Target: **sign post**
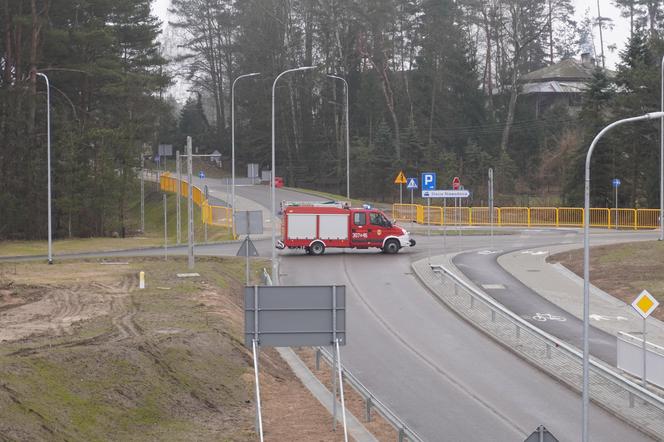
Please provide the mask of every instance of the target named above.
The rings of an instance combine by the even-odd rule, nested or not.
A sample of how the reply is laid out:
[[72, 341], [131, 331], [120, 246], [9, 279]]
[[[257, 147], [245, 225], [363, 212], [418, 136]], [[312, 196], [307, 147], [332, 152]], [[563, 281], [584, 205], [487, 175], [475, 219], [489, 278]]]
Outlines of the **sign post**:
[[[427, 197], [427, 232], [428, 240], [430, 240], [430, 197], [424, 193], [434, 191], [435, 191], [436, 185], [436, 173], [432, 172], [426, 172], [421, 174], [422, 186], [422, 198]], [[429, 262], [430, 260], [430, 244], [427, 247]]]
[[[208, 220], [206, 214], [207, 213], [203, 213], [204, 235], [204, 241], [207, 245], [208, 239]], [[207, 185], [204, 186], [204, 191], [206, 204], [208, 203], [209, 195], [209, 190]], [[207, 209], [209, 210], [209, 205], [206, 205]]]
[[493, 239], [494, 234], [493, 230], [494, 226], [494, 195], [493, 190], [494, 192], [493, 185], [493, 168], [488, 168], [488, 200], [489, 212], [490, 228], [491, 250], [493, 250], [494, 238]]
[[181, 158], [179, 150], [176, 153], [176, 167], [177, 179], [176, 202], [176, 244], [180, 246], [181, 240], [181, 191], [182, 187], [181, 166]]
[[164, 256], [166, 262], [168, 254], [167, 249], [168, 238], [167, 219], [167, 196], [165, 192], [163, 194], [163, 198], [164, 220]]
[[614, 189], [615, 199], [615, 204], [614, 206], [616, 215], [615, 216], [615, 227], [617, 231], [618, 229], [618, 188], [619, 188], [621, 184], [621, 180], [618, 178], [614, 178], [612, 181], [612, 185]]
[[394, 184], [399, 184], [400, 194], [400, 204], [403, 204], [403, 200], [402, 195], [403, 184], [406, 184], [406, 178], [403, 172], [404, 171], [400, 171], [396, 178], [395, 179]]
[[648, 316], [658, 307], [659, 303], [647, 290], [643, 290], [636, 299], [631, 303], [632, 307], [643, 317], [643, 333], [642, 337], [643, 341], [643, 359], [642, 384], [645, 388], [647, 384], [646, 375], [646, 355], [647, 357], [646, 325]]
[[188, 212], [188, 269], [193, 270], [195, 265], [194, 248], [194, 231], [193, 208], [193, 195], [192, 172], [192, 139], [189, 135], [187, 138], [187, 158], [188, 200], [187, 208]]

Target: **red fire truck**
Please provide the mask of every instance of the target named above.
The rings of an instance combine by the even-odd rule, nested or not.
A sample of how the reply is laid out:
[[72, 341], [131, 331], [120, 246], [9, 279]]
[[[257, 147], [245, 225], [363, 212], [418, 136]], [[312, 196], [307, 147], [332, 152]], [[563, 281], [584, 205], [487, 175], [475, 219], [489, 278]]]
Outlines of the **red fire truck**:
[[384, 253], [395, 254], [403, 247], [416, 245], [414, 241], [406, 230], [390, 222], [382, 211], [366, 206], [359, 208], [351, 208], [348, 203], [338, 202], [282, 202], [282, 209], [283, 218], [282, 225], [282, 240], [277, 242], [277, 249], [288, 249], [303, 248], [307, 254], [322, 255], [327, 247], [368, 249], [372, 247], [382, 249]]

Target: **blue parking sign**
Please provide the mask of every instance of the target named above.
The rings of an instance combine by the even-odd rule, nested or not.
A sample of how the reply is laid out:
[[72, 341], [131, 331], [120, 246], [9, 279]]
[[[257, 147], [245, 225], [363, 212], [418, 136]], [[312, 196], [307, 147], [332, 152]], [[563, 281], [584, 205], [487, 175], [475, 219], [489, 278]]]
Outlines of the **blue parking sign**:
[[422, 190], [436, 190], [436, 173], [432, 172], [424, 172], [426, 173], [422, 173]]

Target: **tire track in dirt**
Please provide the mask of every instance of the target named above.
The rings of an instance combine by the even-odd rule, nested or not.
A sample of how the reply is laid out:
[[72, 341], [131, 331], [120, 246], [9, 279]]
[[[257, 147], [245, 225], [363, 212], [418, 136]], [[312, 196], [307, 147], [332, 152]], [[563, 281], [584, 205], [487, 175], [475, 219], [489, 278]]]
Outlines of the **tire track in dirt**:
[[138, 287], [138, 278], [132, 275], [123, 277], [117, 284], [107, 284], [96, 282], [92, 284], [105, 291], [110, 297], [110, 311], [109, 313], [112, 324], [116, 328], [118, 335], [115, 340], [120, 341], [130, 338], [140, 336], [143, 332], [136, 323], [134, 318], [137, 312], [137, 308], [131, 293]]

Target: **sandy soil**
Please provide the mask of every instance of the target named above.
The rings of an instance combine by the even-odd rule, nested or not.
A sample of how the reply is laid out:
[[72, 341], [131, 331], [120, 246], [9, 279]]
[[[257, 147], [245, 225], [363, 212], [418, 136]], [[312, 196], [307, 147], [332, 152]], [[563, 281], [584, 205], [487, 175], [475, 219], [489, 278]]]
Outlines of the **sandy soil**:
[[[158, 412], [176, 416], [178, 422], [193, 423], [191, 438], [198, 440], [253, 440], [254, 392], [251, 352], [242, 345], [243, 314], [240, 290], [244, 278], [241, 265], [237, 269], [211, 261], [199, 280], [183, 282], [164, 277], [158, 284], [148, 279], [149, 290], [139, 291], [136, 262], [125, 265], [103, 265], [96, 261], [68, 262], [50, 266], [43, 264], [0, 265], [0, 356], [10, 378], [0, 386], [0, 430], [15, 440], [84, 440], [74, 423], [59, 416], [49, 403], [62, 400], [45, 394], [43, 403], [32, 405], [35, 391], [49, 392], [44, 375], [29, 377], [45, 361], [59, 370], [54, 382], [61, 387], [72, 377], [81, 378], [69, 391], [58, 392], [86, 410], [110, 403], [126, 412], [135, 408], [150, 391], [162, 391], [166, 409]], [[267, 348], [261, 352], [261, 381], [266, 441], [343, 441], [343, 433], [331, 431], [331, 416], [303, 386], [275, 351]], [[143, 433], [100, 433], [100, 437], [115, 440], [173, 440], [177, 433], [169, 433], [167, 424], [161, 429], [153, 424]], [[238, 380], [245, 388], [223, 383], [215, 373], [226, 374], [212, 360], [244, 365]], [[125, 379], [96, 396], [82, 386], [114, 382], [117, 363], [134, 366]], [[170, 273], [168, 266], [143, 260], [144, 266], [157, 266], [152, 272]], [[219, 391], [226, 391], [229, 402], [218, 402]], [[89, 405], [78, 404], [80, 398], [92, 401]], [[84, 435], [96, 434], [94, 426]], [[98, 422], [100, 428], [114, 423]], [[393, 434], [382, 440], [396, 439]], [[59, 367], [69, 367], [63, 374]], [[164, 384], [154, 384], [160, 378]]]

